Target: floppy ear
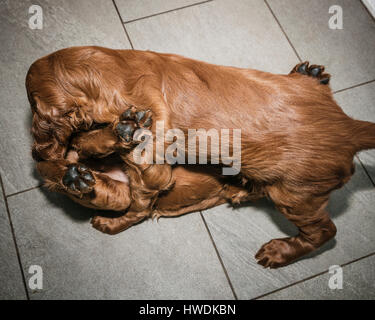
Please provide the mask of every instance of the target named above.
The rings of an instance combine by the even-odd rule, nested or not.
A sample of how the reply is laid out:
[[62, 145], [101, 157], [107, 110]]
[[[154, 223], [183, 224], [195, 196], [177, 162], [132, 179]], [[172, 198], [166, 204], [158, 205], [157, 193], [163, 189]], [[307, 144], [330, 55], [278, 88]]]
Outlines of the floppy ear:
[[64, 117], [58, 117], [58, 112], [57, 108], [47, 106], [46, 104], [37, 97], [33, 97], [33, 115], [31, 132], [34, 138], [34, 143], [32, 149], [32, 155], [35, 161], [39, 161], [64, 158], [69, 138], [73, 130], [69, 122], [64, 119]]

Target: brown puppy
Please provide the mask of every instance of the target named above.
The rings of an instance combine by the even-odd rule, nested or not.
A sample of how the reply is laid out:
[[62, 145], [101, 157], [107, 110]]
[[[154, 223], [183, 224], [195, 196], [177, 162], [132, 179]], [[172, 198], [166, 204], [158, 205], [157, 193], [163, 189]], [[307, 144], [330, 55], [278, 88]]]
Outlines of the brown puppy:
[[[52, 188], [64, 190], [69, 193], [80, 194], [90, 192], [94, 181], [89, 178], [82, 183], [64, 184], [69, 162], [64, 159], [72, 133], [89, 128], [94, 124], [113, 123], [133, 104], [141, 111], [151, 109], [156, 120], [163, 120], [166, 128], [181, 128], [185, 133], [190, 129], [205, 129], [238, 128], [242, 130], [242, 148], [241, 175], [265, 191], [284, 215], [299, 228], [300, 232], [296, 237], [273, 240], [262, 247], [256, 256], [264, 266], [276, 267], [284, 265], [317, 248], [335, 235], [336, 229], [325, 209], [331, 191], [340, 187], [349, 180], [353, 172], [353, 156], [360, 150], [375, 147], [375, 124], [354, 120], [345, 115], [333, 99], [329, 86], [323, 84], [329, 81], [318, 66], [310, 68], [299, 66], [290, 75], [277, 75], [254, 70], [217, 66], [173, 55], [124, 50], [113, 50], [96, 47], [80, 47], [61, 50], [37, 61], [30, 68], [26, 82], [29, 98], [33, 112], [34, 157], [38, 161], [38, 169]], [[135, 164], [131, 157], [123, 157], [130, 177], [131, 203], [134, 220], [150, 215], [152, 206], [160, 191], [167, 190], [173, 184], [171, 167], [167, 165], [153, 165], [151, 171], [144, 166]], [[86, 170], [77, 170], [80, 176], [88, 176]], [[96, 183], [101, 182], [102, 177], [98, 177]]]
[[[92, 177], [100, 182], [93, 184], [91, 192], [76, 195], [68, 194], [73, 200], [87, 207], [105, 210], [114, 210], [123, 212], [131, 206], [131, 199], [127, 169], [121, 158], [122, 150], [121, 141], [110, 127], [85, 132], [81, 132], [73, 138], [70, 149], [67, 154], [67, 159], [71, 164], [68, 168], [89, 172]], [[152, 208], [152, 217], [169, 216], [176, 216], [195, 211], [202, 210], [227, 202], [234, 204], [257, 199], [264, 196], [263, 190], [257, 190], [249, 185], [243, 186], [237, 177], [224, 177], [220, 175], [220, 167], [193, 165], [187, 166], [179, 165], [172, 168], [173, 186], [163, 194], [158, 196]], [[115, 234], [128, 228], [139, 220], [136, 215], [128, 213], [116, 218], [97, 216], [93, 218], [92, 223], [95, 228], [106, 233]], [[147, 170], [153, 170], [151, 165]], [[77, 161], [80, 165], [76, 166]]]

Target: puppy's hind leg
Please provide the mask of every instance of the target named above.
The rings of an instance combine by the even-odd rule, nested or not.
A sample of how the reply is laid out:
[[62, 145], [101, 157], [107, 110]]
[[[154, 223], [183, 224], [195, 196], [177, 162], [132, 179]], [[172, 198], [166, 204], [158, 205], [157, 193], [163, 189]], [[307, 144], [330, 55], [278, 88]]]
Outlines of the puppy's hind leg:
[[[270, 188], [269, 194], [279, 210], [286, 218], [297, 226], [299, 230], [299, 234], [293, 237], [274, 239], [262, 246], [255, 256], [259, 263], [265, 267], [276, 268], [287, 265], [306, 254], [315, 250], [321, 246], [336, 235], [336, 228], [325, 208], [328, 202], [328, 197], [316, 198], [314, 196], [308, 197], [304, 197], [303, 202], [298, 203], [300, 197], [281, 193], [280, 190]], [[289, 204], [284, 201], [289, 197], [292, 200]]]
[[42, 177], [45, 179], [45, 185], [52, 191], [67, 193], [77, 196], [81, 196], [92, 191], [95, 184], [95, 178], [90, 169], [82, 163], [72, 163], [67, 160], [54, 160], [52, 161], [42, 161], [37, 163], [37, 168]]
[[95, 209], [100, 210], [109, 210], [113, 211], [124, 212], [131, 204], [130, 192], [128, 184], [121, 181], [115, 180], [102, 173], [97, 172], [93, 172], [96, 179], [96, 183], [93, 188], [92, 192], [85, 194], [80, 197], [68, 194], [71, 199], [76, 202], [84, 206]]
[[[122, 164], [113, 156], [106, 157], [115, 152], [118, 142], [118, 138], [113, 132], [112, 127], [106, 127], [86, 132], [81, 132], [72, 139], [71, 148], [67, 154], [67, 161], [74, 163], [80, 162], [86, 164], [95, 180], [94, 184], [91, 191], [87, 193], [76, 195], [68, 194], [74, 201], [79, 203], [84, 206], [97, 209], [104, 210], [125, 211], [131, 204], [130, 192], [127, 178], [123, 171]], [[103, 163], [101, 159], [107, 157]]]
[[96, 229], [102, 232], [107, 234], [114, 235], [123, 231], [146, 218], [150, 216], [150, 212], [146, 210], [142, 212], [132, 211], [127, 212], [126, 214], [119, 217], [114, 218], [110, 217], [95, 216], [91, 221], [92, 226]]

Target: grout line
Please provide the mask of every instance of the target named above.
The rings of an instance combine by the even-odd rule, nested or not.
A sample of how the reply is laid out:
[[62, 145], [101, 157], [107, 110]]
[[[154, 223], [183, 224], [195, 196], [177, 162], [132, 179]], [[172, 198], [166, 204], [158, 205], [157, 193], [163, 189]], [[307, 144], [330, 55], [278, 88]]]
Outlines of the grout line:
[[5, 194], [5, 191], [3, 181], [1, 175], [0, 176], [0, 185], [2, 190], [2, 194], [4, 199], [5, 204], [9, 222], [13, 239], [14, 245], [15, 245], [16, 253], [19, 265], [21, 272], [23, 283], [27, 299], [28, 300], [30, 300], [30, 298], [26, 283], [26, 280], [24, 272], [22, 265], [21, 257], [19, 251], [15, 234], [14, 228], [11, 217], [7, 198]]
[[269, 295], [270, 295], [288, 288], [299, 284], [306, 281], [310, 280], [326, 273], [328, 272], [326, 271], [324, 271], [319, 273], [301, 280], [295, 282], [286, 286], [279, 288], [270, 292], [266, 293], [254, 298], [250, 299], [251, 300], [257, 300]]
[[360, 163], [365, 172], [373, 185], [375, 188], [375, 182], [372, 178], [366, 167], [361, 160], [358, 155], [355, 156], [356, 158]]
[[205, 0], [207, 1], [203, 1], [196, 3], [192, 4], [177, 8], [154, 14], [153, 14], [139, 18], [134, 19], [122, 22], [125, 24], [126, 24], [149, 18], [153, 17], [167, 13], [184, 9], [191, 7], [196, 6], [207, 3], [214, 1], [212, 0]]
[[370, 257], [374, 255], [375, 255], [375, 252], [373, 252], [371, 253], [361, 257], [348, 262], [341, 265], [339, 266], [344, 267], [351, 264], [359, 261]]
[[[293, 283], [278, 289], [272, 291], [254, 298], [250, 300], [256, 300], [272, 294], [283, 290], [301, 283], [312, 279], [327, 273], [329, 271], [327, 270], [322, 272], [321, 272], [314, 275], [301, 280], [297, 281]], [[348, 262], [341, 264], [340, 267], [344, 267], [359, 261], [370, 257], [374, 255], [375, 255], [375, 251], [371, 253], [366, 255]]]
[[201, 211], [199, 212], [207, 231], [216, 253], [220, 263], [223, 269], [225, 275], [227, 279], [229, 285], [231, 289], [235, 300], [238, 300], [238, 298], [235, 292], [234, 288], [230, 279], [228, 273], [220, 255], [218, 250], [211, 233], [204, 217]]
[[302, 60], [298, 53], [296, 49], [287, 35], [287, 34], [283, 28], [281, 24], [274, 13], [267, 1], [268, 0], [264, 0], [265, 3], [268, 8], [279, 26], [285, 37], [289, 43], [293, 50], [300, 62], [302, 62]]
[[6, 196], [7, 198], [18, 195], [22, 193], [36, 189], [40, 188], [44, 185], [39, 185], [34, 187], [33, 187], [20, 191], [7, 195]]
[[353, 86], [338, 90], [333, 92], [333, 94], [339, 93], [347, 90], [362, 86], [370, 83], [375, 82], [375, 79], [367, 81], [366, 82], [360, 83], [356, 85], [353, 85]]
[[120, 20], [120, 22], [122, 26], [126, 36], [130, 44], [132, 49], [134, 50], [134, 47], [131, 40], [129, 35], [126, 29], [125, 25], [122, 20], [120, 13], [116, 4], [115, 0], [112, 0], [112, 2], [114, 6]]
[[134, 50], [134, 47], [129, 35], [126, 28], [124, 24], [123, 23], [123, 27], [126, 34], [126, 36], [130, 44], [132, 49]]

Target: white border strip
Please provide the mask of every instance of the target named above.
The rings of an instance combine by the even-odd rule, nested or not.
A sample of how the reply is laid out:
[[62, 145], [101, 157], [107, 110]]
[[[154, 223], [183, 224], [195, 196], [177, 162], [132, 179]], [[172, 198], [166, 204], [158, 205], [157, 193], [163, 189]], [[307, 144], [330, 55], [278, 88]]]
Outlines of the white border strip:
[[375, 18], [375, 0], [362, 0], [363, 3], [369, 11], [374, 18]]

